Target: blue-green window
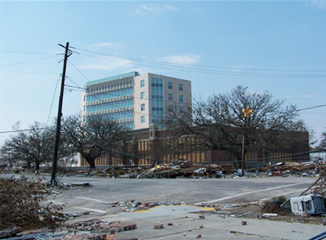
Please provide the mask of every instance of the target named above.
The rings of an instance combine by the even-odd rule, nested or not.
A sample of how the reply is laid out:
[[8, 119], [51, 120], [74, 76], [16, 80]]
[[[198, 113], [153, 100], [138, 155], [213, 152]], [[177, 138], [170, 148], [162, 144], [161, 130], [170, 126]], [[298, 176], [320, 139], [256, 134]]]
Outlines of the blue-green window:
[[[163, 119], [164, 113], [164, 90], [163, 86], [164, 80], [163, 78], [156, 78], [152, 77], [150, 81], [151, 91], [151, 103], [152, 117], [151, 122], [154, 123], [158, 123]], [[159, 128], [163, 128], [160, 126], [159, 124]]]
[[179, 106], [179, 112], [182, 113], [184, 112], [183, 106]]
[[127, 99], [129, 100], [125, 100], [113, 102], [104, 103], [93, 105], [86, 106], [86, 112], [94, 112], [103, 110], [107, 110], [117, 108], [119, 108], [133, 106], [133, 99]]
[[145, 92], [141, 92], [141, 99], [144, 99], [145, 97]]
[[173, 105], [169, 105], [168, 108], [169, 112], [173, 112]]
[[173, 94], [169, 93], [168, 95], [168, 99], [169, 101], [173, 101]]
[[183, 102], [183, 95], [179, 95], [179, 102]]
[[141, 80], [141, 87], [144, 87], [145, 85], [145, 84], [144, 80]]
[[141, 123], [145, 123], [145, 116], [141, 116]]
[[179, 91], [183, 91], [183, 84], [179, 84]]
[[102, 93], [91, 95], [86, 96], [86, 102], [90, 102], [99, 100], [108, 99], [116, 97], [129, 95], [133, 95], [133, 88], [126, 88], [124, 89], [116, 90]]
[[145, 111], [145, 104], [141, 104], [141, 111]]
[[172, 89], [172, 82], [168, 82], [168, 89]]

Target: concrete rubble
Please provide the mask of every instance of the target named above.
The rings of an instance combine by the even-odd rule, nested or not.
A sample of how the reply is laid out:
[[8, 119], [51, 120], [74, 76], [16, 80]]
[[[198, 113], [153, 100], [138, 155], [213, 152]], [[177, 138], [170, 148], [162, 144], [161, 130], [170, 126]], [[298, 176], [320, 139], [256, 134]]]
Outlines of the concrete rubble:
[[[100, 219], [90, 219], [92, 220], [83, 221], [72, 223], [67, 223], [63, 224], [54, 232], [50, 232], [47, 230], [43, 231], [31, 232], [26, 232], [22, 233], [21, 229], [17, 229], [7, 230], [0, 232], [0, 238], [8, 238], [12, 240], [25, 239], [57, 239], [76, 240], [91, 239], [96, 240], [113, 239], [111, 240], [120, 239], [127, 239], [125, 238], [120, 238], [113, 235], [119, 232], [133, 230], [137, 229], [137, 225], [135, 223], [116, 221], [118, 222], [112, 222], [104, 221]], [[132, 239], [138, 239], [136, 238], [129, 238]]]
[[[78, 170], [66, 174], [66, 176], [91, 177], [123, 178], [153, 178], [157, 179], [164, 178], [234, 178], [241, 177], [241, 171], [232, 164], [197, 164], [184, 160], [183, 161], [179, 161], [172, 164], [162, 164], [151, 166], [131, 166], [125, 167], [121, 166], [109, 167], [105, 169], [98, 169], [90, 171], [88, 170]], [[245, 170], [244, 177], [264, 177], [281, 176], [286, 177], [292, 175], [306, 177], [313, 177], [318, 176], [319, 170], [326, 169], [326, 163], [322, 162], [315, 163], [313, 162], [304, 163], [288, 162], [273, 162], [275, 163], [265, 164], [260, 167]]]

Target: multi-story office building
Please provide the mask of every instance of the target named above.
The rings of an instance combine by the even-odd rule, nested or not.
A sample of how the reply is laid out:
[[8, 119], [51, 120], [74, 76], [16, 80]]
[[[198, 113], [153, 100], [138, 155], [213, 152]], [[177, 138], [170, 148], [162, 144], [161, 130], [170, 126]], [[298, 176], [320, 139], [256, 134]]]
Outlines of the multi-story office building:
[[191, 88], [191, 81], [149, 73], [141, 75], [137, 72], [131, 72], [110, 77], [87, 82], [86, 85], [86, 90], [82, 95], [82, 117], [85, 122], [92, 116], [101, 115], [108, 118], [113, 119], [131, 129], [137, 129], [148, 128], [151, 123], [159, 123], [162, 119], [167, 120], [168, 116], [167, 112], [172, 109], [176, 109], [181, 112], [192, 103]]

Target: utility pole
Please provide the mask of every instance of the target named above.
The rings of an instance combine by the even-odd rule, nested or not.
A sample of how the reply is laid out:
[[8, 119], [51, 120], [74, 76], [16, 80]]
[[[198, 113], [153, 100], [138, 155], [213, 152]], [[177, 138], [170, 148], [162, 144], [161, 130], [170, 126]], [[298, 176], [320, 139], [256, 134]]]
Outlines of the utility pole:
[[57, 160], [59, 144], [60, 136], [61, 119], [62, 115], [62, 108], [63, 102], [64, 88], [66, 72], [67, 59], [72, 53], [69, 49], [69, 42], [67, 42], [65, 47], [60, 44], [58, 45], [64, 48], [65, 48], [65, 52], [63, 69], [61, 85], [61, 88], [59, 100], [59, 104], [57, 117], [57, 121], [56, 134], [54, 150], [53, 157], [52, 171], [51, 180], [51, 186], [56, 186], [57, 182], [56, 181], [56, 174]]

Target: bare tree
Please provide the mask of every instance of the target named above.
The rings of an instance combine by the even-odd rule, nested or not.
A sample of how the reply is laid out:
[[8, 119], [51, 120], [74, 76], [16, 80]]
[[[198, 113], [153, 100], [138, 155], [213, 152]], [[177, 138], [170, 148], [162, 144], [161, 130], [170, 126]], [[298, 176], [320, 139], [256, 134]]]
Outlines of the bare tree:
[[[211, 95], [207, 100], [195, 99], [192, 108], [186, 108], [183, 113], [176, 111], [169, 111], [170, 117], [166, 123], [166, 129], [170, 130], [176, 138], [185, 135], [191, 135], [195, 136], [199, 139], [194, 143], [190, 149], [194, 150], [198, 149], [205, 150], [224, 150], [228, 151], [239, 161], [242, 157], [242, 139], [244, 132], [244, 127], [245, 119], [242, 110], [249, 106], [252, 110], [252, 114], [247, 117], [246, 122], [246, 134], [245, 149], [246, 151], [260, 147], [276, 148], [299, 140], [304, 139], [300, 133], [307, 134], [307, 130], [302, 120], [298, 119], [298, 112], [295, 105], [284, 106], [284, 100], [274, 99], [269, 92], [258, 93], [260, 92], [249, 93], [247, 87], [238, 86], [226, 94]], [[297, 134], [290, 134], [295, 132]]]
[[53, 151], [53, 144], [54, 140], [53, 135], [53, 131], [48, 127], [36, 121], [34, 124], [30, 126], [28, 130], [26, 131], [19, 130], [19, 124], [16, 124], [15, 131], [16, 129], [16, 134], [7, 139], [1, 149], [1, 154], [2, 158], [10, 156], [10, 158], [14, 159], [17, 161], [26, 161], [28, 168], [32, 162], [37, 170], [38, 170], [41, 163], [50, 162]]
[[80, 114], [76, 114], [68, 117], [64, 120], [62, 125], [63, 133], [63, 139], [70, 145], [87, 161], [91, 168], [96, 168], [95, 161], [99, 156], [105, 153], [109, 153], [113, 155], [119, 153], [122, 143], [125, 139], [125, 132], [123, 126], [119, 124], [114, 120], [105, 118], [101, 116], [95, 116], [89, 119], [86, 123], [82, 123], [81, 119]]
[[318, 146], [315, 148], [320, 149], [324, 149], [325, 151], [326, 147], [326, 132], [323, 132], [321, 138], [321, 139]]

